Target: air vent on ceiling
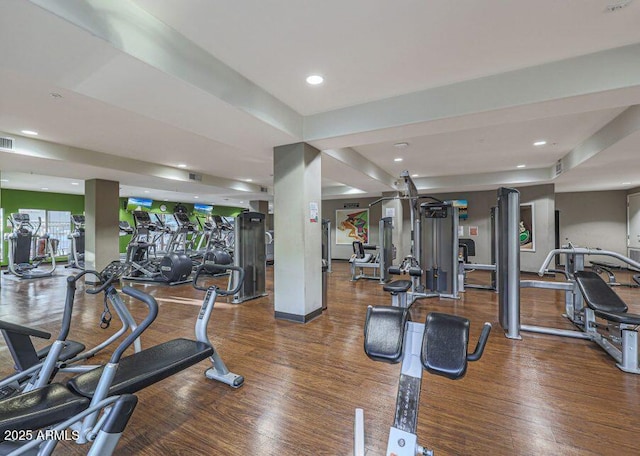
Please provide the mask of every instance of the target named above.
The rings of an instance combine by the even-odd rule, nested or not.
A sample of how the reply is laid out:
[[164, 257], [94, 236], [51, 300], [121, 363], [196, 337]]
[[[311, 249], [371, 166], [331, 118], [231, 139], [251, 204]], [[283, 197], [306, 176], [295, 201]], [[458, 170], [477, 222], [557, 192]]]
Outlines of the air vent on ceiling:
[[560, 159], [556, 162], [555, 169], [555, 175], [556, 177], [563, 173], [563, 167], [562, 160]]
[[606, 6], [605, 12], [612, 13], [612, 12], [616, 12], [627, 7], [631, 2], [633, 0], [624, 0]]
[[6, 137], [0, 137], [0, 149], [4, 149], [13, 150], [14, 140], [14, 139]]
[[198, 181], [202, 181], [202, 175], [194, 173], [189, 173], [189, 179], [191, 180]]

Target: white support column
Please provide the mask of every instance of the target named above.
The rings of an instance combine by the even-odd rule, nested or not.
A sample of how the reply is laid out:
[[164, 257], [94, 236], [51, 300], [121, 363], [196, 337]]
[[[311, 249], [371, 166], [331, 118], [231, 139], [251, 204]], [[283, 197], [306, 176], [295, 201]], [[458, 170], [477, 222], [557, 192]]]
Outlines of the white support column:
[[85, 180], [85, 264], [87, 269], [94, 269], [100, 271], [112, 261], [119, 259], [119, 182], [97, 179]]
[[275, 252], [274, 276], [275, 318], [301, 322], [306, 322], [322, 313], [321, 212], [321, 152], [306, 143], [297, 143], [274, 148], [274, 212]]

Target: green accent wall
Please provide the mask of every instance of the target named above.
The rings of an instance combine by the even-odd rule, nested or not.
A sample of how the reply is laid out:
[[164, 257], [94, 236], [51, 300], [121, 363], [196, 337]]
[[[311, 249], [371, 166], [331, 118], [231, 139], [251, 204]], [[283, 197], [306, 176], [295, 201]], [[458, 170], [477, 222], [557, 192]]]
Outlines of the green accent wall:
[[[3, 209], [4, 220], [2, 220], [4, 233], [10, 232], [11, 228], [7, 221], [8, 215], [16, 212], [20, 209], [39, 209], [57, 211], [69, 211], [73, 214], [84, 214], [84, 195], [80, 195], [7, 189], [0, 189], [1, 193], [0, 205]], [[149, 212], [161, 214], [172, 214], [177, 202], [154, 201]], [[236, 207], [214, 206], [213, 215], [236, 216], [244, 209]], [[133, 216], [125, 210], [127, 198], [120, 198], [120, 220], [127, 220], [133, 227]], [[130, 236], [120, 236], [120, 252], [125, 253]], [[195, 222], [194, 204], [180, 203], [187, 207], [191, 219]], [[7, 265], [7, 242], [3, 240], [3, 252], [2, 265]], [[165, 205], [167, 209], [163, 212], [160, 208], [161, 205]]]
[[[10, 232], [11, 228], [10, 224], [7, 222], [9, 214], [17, 212], [20, 209], [39, 209], [57, 211], [69, 211], [73, 214], [80, 214], [84, 213], [84, 196], [58, 193], [26, 191], [25, 190], [3, 189], [1, 203], [3, 210], [4, 220], [2, 221], [4, 234]], [[3, 240], [3, 251], [2, 266], [7, 264], [8, 249], [7, 242]]]

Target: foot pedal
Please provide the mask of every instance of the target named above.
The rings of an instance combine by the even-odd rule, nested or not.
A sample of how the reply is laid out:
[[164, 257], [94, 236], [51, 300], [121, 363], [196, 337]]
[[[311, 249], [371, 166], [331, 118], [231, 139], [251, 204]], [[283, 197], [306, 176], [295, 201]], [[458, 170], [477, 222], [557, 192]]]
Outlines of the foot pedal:
[[365, 327], [365, 336], [364, 347], [366, 355], [376, 361], [380, 361], [390, 363], [397, 363], [402, 359], [404, 335], [406, 323], [409, 319], [409, 314], [408, 309], [404, 308], [387, 306], [368, 306]]

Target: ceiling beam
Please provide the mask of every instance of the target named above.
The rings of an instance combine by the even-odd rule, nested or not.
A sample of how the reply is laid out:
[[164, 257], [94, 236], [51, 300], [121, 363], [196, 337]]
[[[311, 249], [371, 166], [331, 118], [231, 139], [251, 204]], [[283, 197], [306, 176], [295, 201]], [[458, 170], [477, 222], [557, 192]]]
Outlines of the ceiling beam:
[[[370, 143], [382, 141], [386, 131], [396, 137], [418, 136], [426, 133], [418, 131], [421, 125], [431, 125], [437, 122], [455, 121], [457, 129], [475, 127], [483, 118], [480, 114], [492, 113], [491, 118], [493, 123], [511, 122], [523, 115], [520, 111], [527, 111], [524, 117], [539, 116], [548, 116], [548, 110], [534, 108], [543, 103], [582, 97], [608, 91], [640, 87], [640, 43], [618, 48], [448, 85], [307, 116], [304, 120], [304, 141], [317, 141], [321, 147], [340, 147], [337, 141], [331, 142], [328, 138], [347, 137], [369, 132], [365, 139]], [[462, 119], [468, 119], [467, 126], [461, 126]], [[349, 145], [354, 146], [359, 144], [350, 139]]]
[[[178, 182], [214, 187], [248, 193], [263, 193], [260, 185], [200, 173], [133, 159], [54, 143], [0, 132], [0, 136], [14, 138], [14, 150], [0, 149], [0, 155], [14, 155], [79, 164], [164, 179], [168, 181], [167, 186], [174, 185]], [[198, 175], [200, 180], [195, 180], [188, 178], [191, 173]]]
[[297, 138], [302, 138], [302, 116], [285, 104], [200, 47], [129, 0], [120, 0], [116, 2], [107, 2], [100, 0], [29, 0], [34, 4], [105, 41], [115, 48], [163, 72], [186, 82], [249, 114], [267, 124]]
[[379, 182], [392, 189], [397, 190], [399, 177], [394, 177], [353, 149], [351, 148], [341, 148], [339, 149], [332, 149], [322, 150], [323, 153], [347, 165], [357, 171]]
[[561, 170], [557, 174], [565, 173], [619, 142], [628, 136], [640, 130], [640, 105], [634, 105], [625, 110], [578, 146], [572, 150], [561, 159]]

